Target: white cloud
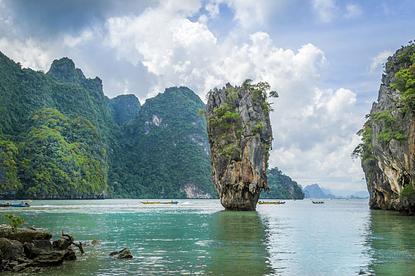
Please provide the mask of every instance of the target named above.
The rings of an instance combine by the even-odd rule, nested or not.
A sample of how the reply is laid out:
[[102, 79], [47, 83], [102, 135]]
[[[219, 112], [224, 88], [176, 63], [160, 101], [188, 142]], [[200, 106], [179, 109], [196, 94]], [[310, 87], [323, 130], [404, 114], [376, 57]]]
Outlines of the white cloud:
[[46, 71], [50, 65], [52, 58], [49, 51], [42, 45], [37, 41], [32, 39], [22, 40], [14, 39], [0, 38], [0, 50], [6, 55], [17, 62], [20, 62], [23, 67], [27, 67], [36, 69]]
[[317, 16], [320, 21], [326, 23], [331, 22], [334, 18], [334, 14], [336, 9], [336, 5], [334, 0], [313, 0], [312, 5], [313, 9]]
[[356, 4], [347, 4], [345, 8], [346, 10], [345, 17], [348, 18], [352, 18], [360, 16], [363, 12], [360, 6]]
[[[303, 110], [308, 111], [301, 113], [298, 109], [284, 108], [279, 115], [273, 114], [272, 121], [277, 128], [276, 135], [275, 148], [272, 153], [270, 163], [281, 167], [290, 172], [289, 175], [296, 176], [299, 183], [308, 184], [319, 182], [328, 187], [340, 189], [355, 188], [361, 183], [362, 173], [359, 160], [351, 160], [351, 152], [360, 142], [360, 138], [354, 134], [362, 123], [359, 114], [356, 114], [356, 94], [348, 89], [341, 88], [334, 91], [329, 89], [323, 90], [316, 88], [312, 91], [307, 92], [313, 94], [313, 101], [305, 100]], [[278, 132], [279, 127], [283, 135]], [[282, 106], [290, 103], [283, 103]]]
[[271, 16], [276, 14], [280, 9], [287, 1], [285, 0], [274, 1], [262, 0], [251, 1], [241, 0], [208, 0], [204, 8], [208, 12], [208, 16], [212, 18], [216, 17], [219, 13], [219, 7], [221, 4], [226, 5], [234, 11], [234, 20], [236, 20], [241, 27], [249, 29], [253, 27], [264, 26]]
[[234, 0], [226, 0], [225, 2], [232, 8], [235, 10], [235, 18], [242, 26], [246, 27], [250, 27], [253, 25], [263, 25], [268, 18], [271, 14], [271, 12], [275, 12], [279, 1], [274, 1], [260, 0], [256, 1]]
[[[106, 41], [109, 46], [114, 48], [120, 57], [125, 59], [134, 64], [142, 63], [157, 79], [157, 85], [153, 87], [150, 96], [168, 86], [177, 85], [194, 82], [201, 79], [206, 76], [206, 72], [201, 71], [205, 64], [210, 64], [211, 53], [216, 49], [217, 38], [208, 30], [206, 25], [198, 21], [194, 22], [190, 21], [186, 16], [174, 9], [162, 5], [157, 8], [147, 10], [141, 15], [137, 17], [123, 17], [109, 18], [107, 22], [108, 35]], [[156, 22], [153, 18], [157, 18]]]
[[379, 53], [375, 56], [372, 58], [372, 62], [370, 66], [370, 72], [374, 72], [378, 70], [377, 69], [381, 68], [386, 62], [388, 57], [393, 55], [393, 52], [388, 50], [386, 50]]
[[69, 47], [76, 47], [92, 39], [94, 35], [93, 31], [89, 29], [87, 29], [83, 31], [82, 30], [81, 34], [76, 36], [72, 35], [64, 35], [63, 40], [64, 44]]
[[211, 1], [207, 2], [204, 8], [208, 13], [209, 17], [213, 18], [219, 15], [219, 11], [220, 11], [219, 7], [220, 3], [219, 1]]

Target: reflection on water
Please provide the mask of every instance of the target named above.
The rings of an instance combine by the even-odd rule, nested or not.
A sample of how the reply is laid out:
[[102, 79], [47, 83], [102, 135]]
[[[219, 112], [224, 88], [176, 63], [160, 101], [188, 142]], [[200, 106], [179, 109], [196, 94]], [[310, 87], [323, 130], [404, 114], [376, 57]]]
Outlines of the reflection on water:
[[211, 259], [208, 266], [208, 272], [217, 275], [263, 275], [272, 273], [269, 261], [269, 255], [266, 249], [265, 242], [265, 231], [264, 226], [257, 212], [249, 212], [221, 211], [216, 213], [212, 216], [209, 230], [210, 234], [210, 238], [214, 243], [210, 249]]
[[370, 229], [367, 236], [367, 241], [369, 248], [369, 252], [372, 258], [369, 268], [370, 272], [379, 275], [415, 275], [415, 221], [414, 217], [403, 216], [397, 213], [378, 210], [371, 211], [370, 224]]
[[331, 200], [322, 205], [314, 205], [309, 200], [291, 202], [277, 208], [257, 208], [266, 226], [267, 245], [271, 260], [271, 264], [276, 272], [285, 275], [356, 275], [364, 269], [370, 261], [370, 257], [367, 253], [365, 239], [368, 227], [369, 210], [365, 201], [349, 201]]
[[[0, 209], [0, 213], [15, 212], [24, 217], [28, 224], [46, 228], [58, 235], [62, 229], [74, 235], [76, 239], [86, 242], [96, 239], [102, 241], [99, 246], [85, 248], [87, 253], [75, 262], [68, 262], [63, 267], [48, 269], [41, 275], [161, 275], [191, 274], [196, 275], [311, 275], [415, 275], [415, 218], [403, 216], [393, 212], [368, 210], [367, 201], [351, 200], [329, 200], [321, 205], [314, 205], [309, 201], [287, 201], [285, 205], [259, 206], [257, 212], [224, 212], [218, 200], [183, 200], [176, 206], [145, 207], [137, 200], [103, 200], [99, 201], [33, 201], [33, 207], [26, 209]], [[125, 261], [113, 260], [108, 253], [129, 246], [135, 259]]]

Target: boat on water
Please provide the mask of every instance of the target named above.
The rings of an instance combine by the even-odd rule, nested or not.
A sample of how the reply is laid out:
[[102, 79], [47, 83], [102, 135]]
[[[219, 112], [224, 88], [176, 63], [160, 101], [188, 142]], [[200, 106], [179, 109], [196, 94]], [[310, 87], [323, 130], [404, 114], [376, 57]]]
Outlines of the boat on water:
[[177, 204], [180, 202], [176, 201], [147, 201], [143, 202], [140, 203], [148, 205], [155, 204]]
[[32, 206], [27, 202], [13, 203], [5, 202], [7, 203], [0, 203], [0, 207], [14, 207], [18, 208], [23, 207], [28, 207]]
[[324, 204], [324, 201], [312, 201], [313, 204]]
[[276, 205], [281, 204], [285, 204], [285, 201], [258, 201], [258, 204], [271, 204]]

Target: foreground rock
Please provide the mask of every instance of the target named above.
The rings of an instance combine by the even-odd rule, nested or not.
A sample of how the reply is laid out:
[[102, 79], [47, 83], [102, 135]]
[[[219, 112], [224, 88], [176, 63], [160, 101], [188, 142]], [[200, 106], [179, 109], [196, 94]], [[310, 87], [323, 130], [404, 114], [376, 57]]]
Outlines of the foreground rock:
[[221, 200], [222, 205], [228, 210], [255, 210], [261, 190], [267, 187], [267, 178], [266, 173], [270, 148], [272, 140], [272, 133], [269, 116], [270, 106], [267, 100], [267, 91], [270, 86], [266, 83], [260, 83], [253, 85], [247, 80], [241, 87], [235, 87], [228, 84], [220, 90], [216, 89], [209, 92], [207, 108], [208, 132], [211, 151], [212, 173], [213, 181]]
[[375, 209], [397, 210], [410, 214], [415, 214], [415, 192], [414, 188], [415, 178], [415, 116], [415, 45], [411, 44], [400, 49], [387, 61], [379, 92], [378, 100], [373, 105], [367, 121], [361, 132], [363, 143], [356, 148], [355, 153], [361, 157], [362, 165], [365, 175], [370, 196], [370, 208]]
[[[19, 228], [14, 231], [9, 225], [0, 225], [0, 272], [7, 271], [19, 272], [20, 271], [34, 271], [40, 267], [56, 266], [60, 265], [65, 261], [77, 260], [73, 247], [74, 243], [71, 236], [63, 234], [59, 240], [51, 242], [52, 235], [42, 230], [23, 228]], [[77, 246], [83, 247], [79, 243]]]
[[132, 259], [133, 257], [133, 256], [131, 252], [128, 248], [125, 248], [119, 251], [115, 251], [110, 253], [110, 257], [111, 256], [118, 259]]

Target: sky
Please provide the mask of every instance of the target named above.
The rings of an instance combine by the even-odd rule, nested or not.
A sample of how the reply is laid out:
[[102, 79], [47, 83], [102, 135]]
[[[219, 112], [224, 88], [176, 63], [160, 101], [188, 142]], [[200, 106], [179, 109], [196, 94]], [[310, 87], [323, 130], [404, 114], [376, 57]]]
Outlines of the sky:
[[315, 182], [330, 190], [365, 190], [364, 176], [358, 160], [352, 159], [351, 153], [361, 140], [356, 134], [377, 95], [384, 64], [388, 56], [414, 38], [412, 31], [415, 25], [415, 0], [373, 0], [360, 1], [310, 0], [254, 0], [162, 0], [158, 1], [64, 0], [0, 0], [0, 51], [25, 67], [47, 72], [52, 60], [67, 56], [90, 78], [97, 76], [103, 80], [104, 92], [108, 97], [124, 94], [135, 94], [142, 102], [172, 86], [188, 86], [205, 101], [207, 92], [226, 83], [239, 84], [244, 80], [267, 81], [281, 96], [274, 100], [271, 117], [274, 139], [269, 166], [275, 166], [304, 186]]

